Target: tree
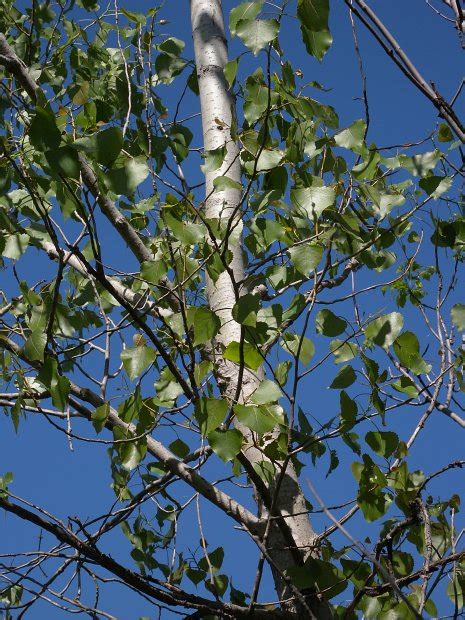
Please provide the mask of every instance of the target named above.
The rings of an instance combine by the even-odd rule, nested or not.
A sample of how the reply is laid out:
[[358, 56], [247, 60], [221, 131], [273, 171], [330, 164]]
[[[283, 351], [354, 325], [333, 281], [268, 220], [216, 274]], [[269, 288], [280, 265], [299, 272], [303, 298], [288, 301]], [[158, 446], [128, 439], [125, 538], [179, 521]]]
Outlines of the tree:
[[[163, 6], [138, 14], [116, 4], [101, 11], [92, 0], [31, 6], [23, 12], [4, 1], [0, 40], [2, 95], [0, 245], [7, 277], [0, 314], [0, 346], [5, 390], [0, 401], [18, 434], [33, 414], [67, 436], [71, 448], [82, 441], [108, 450], [115, 501], [104, 515], [56, 515], [15, 495], [13, 475], [5, 471], [0, 479], [0, 507], [43, 532], [43, 542], [26, 560], [20, 553], [2, 566], [1, 600], [7, 617], [21, 617], [43, 598], [65, 610], [113, 618], [99, 604], [99, 591], [110, 577], [163, 610], [208, 617], [414, 618], [446, 609], [462, 610], [465, 586], [465, 552], [458, 546], [459, 495], [439, 497], [433, 483], [465, 465], [459, 459], [418, 471], [412, 451], [427, 434], [431, 418], [463, 430], [464, 354], [459, 336], [465, 329], [465, 306], [457, 288], [462, 270], [465, 222], [458, 195], [463, 127], [453, 107], [432, 87], [419, 84], [443, 117], [423, 151], [387, 150], [367, 143], [367, 118], [340, 129], [335, 109], [307, 94], [319, 83], [300, 84], [301, 72], [285, 54], [278, 39], [290, 21], [310, 55], [322, 61], [331, 44], [328, 0], [273, 3], [247, 2], [233, 6], [225, 30], [221, 0], [190, 0], [195, 62], [185, 59], [183, 40], [164, 34]], [[221, 569], [229, 548], [246, 537], [254, 544], [255, 579], [246, 593]], [[322, 499], [312, 480], [324, 470], [331, 481], [350, 458], [354, 484], [340, 506], [329, 491]], [[213, 510], [229, 529], [221, 547], [212, 547], [201, 516]], [[195, 519], [200, 543], [178, 545], [179, 525]], [[105, 541], [120, 530], [132, 547], [129, 559]], [[312, 394], [323, 386], [331, 389], [326, 411], [314, 412]], [[259, 592], [270, 569], [278, 602], [268, 603]], [[345, 529], [359, 518], [371, 538], [362, 542]], [[230, 61], [227, 46], [229, 35], [242, 41], [243, 53]], [[357, 0], [348, 9], [363, 21], [369, 6]], [[312, 514], [325, 518], [318, 530], [312, 524]], [[413, 419], [407, 428], [397, 418]]]

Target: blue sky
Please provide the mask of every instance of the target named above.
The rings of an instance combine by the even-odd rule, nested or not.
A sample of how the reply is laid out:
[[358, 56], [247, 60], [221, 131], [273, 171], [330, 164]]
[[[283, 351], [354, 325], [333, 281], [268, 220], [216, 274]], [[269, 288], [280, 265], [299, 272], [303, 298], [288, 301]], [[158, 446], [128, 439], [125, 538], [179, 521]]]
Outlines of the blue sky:
[[[64, 518], [78, 514], [81, 520], [105, 512], [115, 499], [110, 487], [109, 465], [105, 447], [74, 442], [74, 451], [70, 451], [66, 438], [37, 416], [30, 415], [21, 422], [19, 434], [15, 434], [10, 420], [0, 416], [1, 447], [0, 472], [13, 471], [15, 479], [12, 491]], [[437, 118], [436, 110], [404, 77], [366, 31], [357, 24], [357, 29], [366, 72], [371, 119], [368, 141], [388, 145], [419, 140], [434, 128]], [[457, 63], [459, 43], [452, 25], [444, 22], [421, 0], [373, 0], [371, 4], [392, 29], [401, 44], [427, 78], [435, 83], [446, 99], [450, 99], [457, 89], [463, 70]], [[333, 1], [330, 23], [335, 43], [321, 65], [305, 53], [291, 19], [280, 38], [284, 49], [304, 75], [305, 81], [317, 80], [331, 91], [327, 93], [315, 92], [315, 97], [336, 106], [342, 127], [363, 116], [363, 106], [360, 100], [360, 77], [353, 46], [350, 22], [343, 1]], [[453, 424], [435, 413], [429, 425], [427, 437], [413, 453], [413, 461], [420, 467], [435, 469], [455, 458], [463, 458], [463, 439]], [[245, 534], [236, 534], [239, 544], [229, 546], [225, 572], [235, 574], [234, 587], [250, 590], [255, 570], [257, 553]], [[122, 620], [157, 616], [143, 600], [114, 585], [109, 585], [107, 592], [102, 593], [102, 607]], [[347, 499], [347, 485], [354, 485], [349, 467], [352, 457], [346, 453], [337, 472], [326, 480], [324, 475], [327, 463], [322, 465], [323, 471], [311, 471], [312, 479], [323, 498], [338, 503], [336, 498]], [[37, 548], [37, 534], [13, 517], [0, 513], [1, 553]], [[169, 21], [163, 31], [186, 41], [185, 57], [193, 57], [187, 0], [170, 0], [160, 15]], [[304, 400], [317, 415], [319, 409], [331, 407], [337, 412], [338, 394], [330, 394], [324, 389], [329, 381], [323, 370], [305, 384]], [[227, 531], [217, 510], [204, 504], [202, 510], [205, 532], [211, 548], [221, 544]], [[197, 548], [199, 535], [195, 522], [184, 518], [179, 533], [181, 545]], [[124, 558], [130, 548], [121, 533], [115, 531], [105, 548], [117, 557]], [[38, 603], [28, 615], [33, 620], [64, 618], [60, 611]], [[464, 482], [463, 472], [457, 471], [448, 478], [449, 488], [435, 488], [447, 495]], [[146, 2], [122, 0], [119, 6], [144, 13], [148, 6]], [[270, 578], [267, 574], [261, 592], [262, 599], [275, 600]], [[415, 420], [400, 418], [396, 429], [405, 434], [415, 426]], [[29, 270], [22, 273], [30, 282], [39, 279], [38, 267], [29, 263]], [[363, 537], [368, 533], [359, 521], [348, 527], [355, 536]], [[231, 41], [230, 57], [242, 52], [243, 48], [238, 41]], [[225, 1], [225, 15], [237, 2]], [[185, 487], [180, 488], [181, 496], [187, 499], [190, 494]], [[86, 427], [76, 424], [74, 430], [86, 434]], [[244, 69], [256, 62], [252, 59], [244, 61]], [[187, 172], [198, 177], [198, 169], [193, 167]], [[385, 301], [386, 307], [394, 306], [388, 296]], [[109, 254], [111, 259], [118, 263], [120, 256]], [[164, 612], [163, 618], [176, 617], [169, 612]], [[317, 528], [322, 519], [317, 516], [314, 521]], [[105, 243], [110, 249], [111, 237]], [[407, 321], [414, 318], [407, 313]]]

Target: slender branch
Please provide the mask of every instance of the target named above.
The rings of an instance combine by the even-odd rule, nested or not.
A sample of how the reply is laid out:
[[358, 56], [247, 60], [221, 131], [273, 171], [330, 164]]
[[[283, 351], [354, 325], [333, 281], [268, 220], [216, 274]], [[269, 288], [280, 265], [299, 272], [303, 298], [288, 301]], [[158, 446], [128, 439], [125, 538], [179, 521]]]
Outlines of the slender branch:
[[[159, 460], [168, 471], [177, 476], [241, 525], [256, 535], [261, 535], [264, 526], [261, 520], [254, 516], [251, 512], [225, 493], [204, 478], [193, 469], [178, 459], [160, 442], [147, 435], [147, 451]], [[81, 387], [70, 381], [70, 393], [95, 407], [99, 407], [108, 403], [104, 399], [88, 388]], [[112, 429], [116, 427], [123, 429], [129, 435], [136, 435], [136, 425], [126, 423], [119, 417], [116, 410], [109, 406], [109, 414], [107, 420], [107, 428]], [[0, 334], [0, 346], [6, 349], [35, 368], [40, 370], [41, 364], [27, 359], [19, 346], [4, 336]], [[84, 414], [86, 418], [91, 419], [91, 412], [82, 406], [79, 412]]]
[[[451, 106], [434, 87], [428, 83], [407, 55], [395, 38], [375, 12], [362, 0], [344, 0], [349, 8], [367, 28], [372, 34], [385, 51], [406, 76], [433, 104], [439, 111], [441, 115], [462, 142], [465, 142], [465, 130], [460, 120]], [[360, 10], [355, 7], [354, 4], [358, 6]]]
[[[238, 605], [217, 601], [213, 601], [189, 594], [178, 588], [165, 584], [171, 588], [168, 592], [150, 583], [141, 575], [130, 570], [99, 550], [95, 545], [85, 542], [69, 529], [57, 523], [52, 523], [36, 513], [6, 499], [4, 495], [0, 495], [0, 507], [22, 519], [29, 522], [50, 533], [61, 542], [68, 545], [77, 550], [82, 557], [89, 559], [118, 577], [125, 583], [133, 587], [152, 598], [170, 605], [197, 609], [207, 613], [215, 613], [224, 618], [234, 618], [246, 616], [250, 613], [247, 607], [242, 607]], [[283, 614], [273, 608], [269, 610], [257, 608], [253, 611], [257, 618], [284, 618]]]

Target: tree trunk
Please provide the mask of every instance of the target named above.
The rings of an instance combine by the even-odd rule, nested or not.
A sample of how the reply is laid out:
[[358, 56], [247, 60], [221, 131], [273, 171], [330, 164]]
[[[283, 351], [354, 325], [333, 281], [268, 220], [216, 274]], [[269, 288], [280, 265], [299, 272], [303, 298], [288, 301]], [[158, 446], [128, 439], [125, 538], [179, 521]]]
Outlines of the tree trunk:
[[[216, 377], [225, 398], [232, 402], [236, 399], [238, 381], [241, 380], [241, 387], [237, 400], [245, 404], [263, 379], [264, 373], [261, 367], [255, 374], [245, 368], [241, 379], [238, 366], [222, 358], [220, 351], [232, 341], [241, 342], [241, 326], [232, 319], [232, 309], [238, 296], [247, 293], [243, 286], [240, 290], [235, 284], [244, 280], [245, 269], [242, 242], [242, 229], [241, 212], [238, 206], [241, 200], [241, 189], [231, 189], [213, 193], [213, 182], [216, 177], [224, 175], [241, 184], [241, 170], [238, 145], [231, 137], [230, 129], [235, 103], [224, 76], [223, 69], [228, 60], [228, 53], [223, 18], [221, 0], [190, 0], [192, 25], [201, 106], [204, 146], [204, 150], [212, 150], [225, 145], [227, 153], [222, 166], [217, 170], [206, 173], [206, 195], [205, 216], [210, 219], [232, 220], [231, 225], [233, 232], [228, 242], [231, 258], [228, 271], [224, 271], [215, 283], [206, 275], [207, 298], [210, 307], [220, 319], [222, 325], [215, 354], [215, 367]], [[282, 576], [285, 571], [296, 564], [302, 564], [308, 556], [315, 553], [312, 547], [316, 535], [310, 523], [306, 510], [305, 498], [300, 488], [294, 467], [290, 462], [282, 478], [275, 514], [296, 515], [285, 520], [291, 540], [281, 532], [283, 528], [272, 527], [266, 543], [267, 551], [273, 563], [272, 570], [277, 592], [281, 600], [292, 595]], [[243, 452], [252, 466], [267, 459], [262, 452], [253, 446], [251, 431], [236, 422], [237, 426], [245, 436], [247, 446]], [[262, 489], [255, 485], [255, 495], [260, 516], [266, 516], [268, 512]], [[269, 489], [269, 494], [273, 496], [273, 489]], [[293, 541], [295, 548], [289, 549]], [[280, 472], [275, 473], [278, 480]]]

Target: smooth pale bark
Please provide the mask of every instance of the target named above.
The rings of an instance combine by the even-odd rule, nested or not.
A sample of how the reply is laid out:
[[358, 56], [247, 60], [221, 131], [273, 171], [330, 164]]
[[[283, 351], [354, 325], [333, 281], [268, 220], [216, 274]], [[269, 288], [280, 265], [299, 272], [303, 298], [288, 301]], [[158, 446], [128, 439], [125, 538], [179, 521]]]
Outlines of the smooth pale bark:
[[[237, 292], [233, 283], [243, 281], [245, 273], [244, 258], [241, 235], [242, 227], [238, 206], [241, 200], [241, 190], [233, 189], [213, 193], [213, 182], [216, 177], [225, 175], [240, 183], [241, 173], [238, 144], [231, 138], [230, 129], [235, 102], [228, 88], [223, 71], [224, 66], [228, 61], [228, 55], [223, 18], [221, 0], [190, 0], [193, 37], [200, 96], [204, 144], [205, 150], [212, 150], [226, 145], [227, 153], [221, 169], [206, 173], [206, 197], [205, 214], [207, 218], [229, 220], [233, 217], [232, 226], [234, 232], [227, 243], [232, 257], [229, 263], [229, 271], [224, 271], [215, 283], [206, 276], [207, 296], [210, 307], [220, 317], [222, 326], [218, 339], [219, 348], [215, 352], [216, 377], [225, 397], [231, 401], [235, 398], [239, 377], [239, 367], [221, 357], [221, 347], [241, 340], [241, 326], [233, 320], [231, 312], [236, 300]], [[305, 498], [299, 486], [294, 466], [289, 463], [281, 483], [276, 513], [284, 515], [296, 515], [285, 519], [297, 549], [293, 553], [288, 549], [289, 544], [278, 527], [272, 527], [266, 545], [270, 555], [279, 570], [273, 569], [276, 588], [281, 599], [291, 595], [279, 574], [301, 562], [312, 553], [312, 546], [316, 536], [306, 513]], [[239, 402], [247, 402], [264, 377], [263, 369], [259, 369], [255, 374], [245, 369], [242, 379]], [[265, 460], [264, 454], [252, 446], [251, 431], [235, 423], [245, 436], [249, 447], [243, 453], [252, 464]], [[256, 487], [255, 492], [259, 512], [262, 516], [267, 514], [260, 492]], [[238, 294], [248, 292], [243, 289]]]

